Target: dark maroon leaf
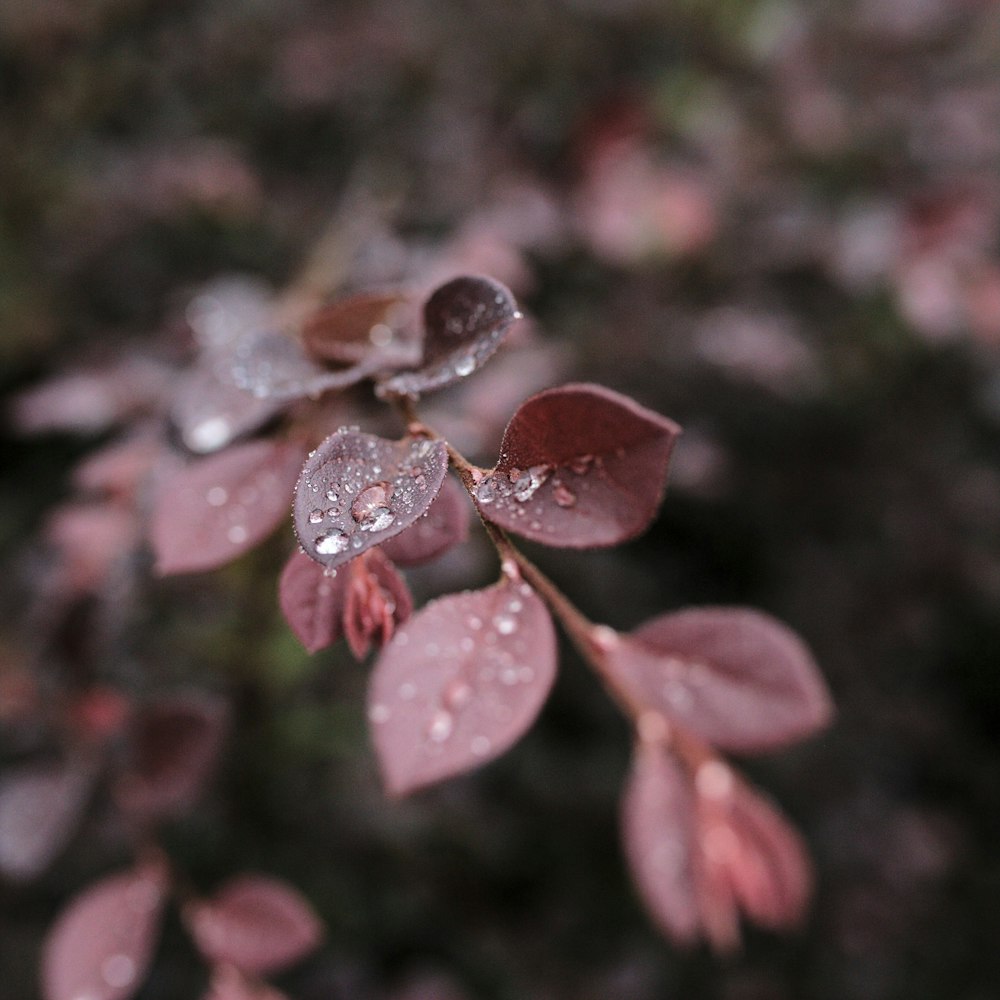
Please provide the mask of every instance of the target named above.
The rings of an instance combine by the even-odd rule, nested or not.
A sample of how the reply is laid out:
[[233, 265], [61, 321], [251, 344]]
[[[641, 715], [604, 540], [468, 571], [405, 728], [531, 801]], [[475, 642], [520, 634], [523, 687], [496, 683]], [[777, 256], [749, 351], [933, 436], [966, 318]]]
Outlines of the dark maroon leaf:
[[390, 561], [377, 549], [372, 549], [353, 561], [342, 571], [349, 579], [344, 617], [344, 631], [352, 652], [359, 661], [367, 654], [373, 643], [380, 647], [391, 640], [398, 624], [404, 622], [410, 617], [413, 607], [412, 598], [406, 583]]
[[225, 564], [262, 542], [287, 516], [303, 452], [296, 443], [261, 440], [238, 445], [216, 455], [196, 460], [175, 475], [158, 498], [152, 518], [151, 539], [157, 559], [156, 570], [162, 575], [209, 570]]
[[167, 878], [162, 866], [149, 864], [131, 871], [104, 878], [77, 895], [62, 912], [49, 932], [43, 950], [41, 974], [43, 1000], [126, 1000], [137, 993], [148, 969], [158, 934]]
[[204, 693], [165, 696], [139, 710], [133, 718], [129, 735], [129, 758], [115, 785], [115, 796], [120, 808], [134, 817], [147, 821], [155, 821], [183, 814], [197, 802], [214, 771], [224, 741], [228, 720], [228, 711], [225, 703]]
[[317, 311], [304, 322], [302, 334], [304, 347], [311, 357], [329, 363], [352, 365], [376, 358], [384, 369], [419, 363], [420, 355], [413, 307], [409, 296], [402, 292], [357, 294], [333, 303]]
[[691, 945], [699, 937], [700, 913], [693, 866], [694, 846], [695, 800], [689, 779], [679, 764], [658, 746], [648, 743], [638, 744], [622, 805], [622, 824], [625, 856], [640, 895], [654, 920], [667, 936], [678, 944]]
[[676, 424], [621, 395], [597, 385], [573, 384], [543, 391], [522, 404], [505, 429], [498, 466], [480, 482], [473, 496], [483, 516], [504, 528], [538, 542], [564, 547], [583, 548], [613, 545], [637, 535], [649, 525], [661, 501], [670, 453], [680, 430]]
[[300, 893], [286, 883], [267, 876], [247, 874], [236, 877], [224, 886], [210, 899], [191, 904], [185, 914], [187, 924], [197, 947], [208, 960], [215, 963], [230, 963], [245, 973], [260, 975], [272, 973], [297, 961], [313, 950], [321, 940], [323, 928], [311, 906]]
[[555, 678], [556, 652], [554, 629], [546, 606], [526, 583], [505, 579], [488, 589], [453, 594], [430, 603], [398, 631], [379, 659], [369, 682], [368, 713], [374, 728], [374, 740], [386, 786], [393, 794], [404, 794], [431, 783], [473, 769], [501, 755], [520, 738], [537, 717]]
[[397, 442], [344, 428], [327, 438], [308, 458], [297, 484], [294, 505], [294, 525], [300, 544], [308, 556], [332, 569], [394, 536], [417, 521], [438, 494], [447, 470], [448, 456], [444, 442], [410, 437]]
[[394, 562], [403, 566], [415, 566], [434, 560], [452, 547], [465, 541], [468, 534], [470, 510], [465, 490], [451, 477], [446, 476], [440, 491], [426, 512], [409, 528], [381, 545], [381, 551]]
[[89, 755], [78, 753], [66, 760], [43, 764], [32, 763], [9, 769], [0, 776], [0, 871], [9, 878], [27, 881], [40, 875], [62, 850], [74, 832], [92, 791], [98, 771], [97, 761]]
[[654, 618], [627, 636], [619, 636], [606, 650], [607, 663], [619, 681], [648, 707], [662, 712], [719, 748], [742, 752], [762, 751], [794, 742], [827, 725], [833, 712], [826, 686], [808, 649], [788, 627], [764, 613], [746, 608], [689, 608]]
[[514, 299], [508, 288], [493, 279], [477, 276], [461, 276], [437, 288], [424, 305], [425, 333], [422, 364], [417, 370], [398, 374], [380, 383], [377, 391], [384, 396], [416, 396], [442, 388], [470, 374], [482, 366], [496, 351], [512, 325], [520, 316]]

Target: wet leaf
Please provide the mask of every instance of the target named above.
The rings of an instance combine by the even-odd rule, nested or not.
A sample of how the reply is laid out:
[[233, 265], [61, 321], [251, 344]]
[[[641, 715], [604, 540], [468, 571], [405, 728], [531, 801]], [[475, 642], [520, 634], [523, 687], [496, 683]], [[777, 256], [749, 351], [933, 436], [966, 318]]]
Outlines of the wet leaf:
[[695, 803], [690, 781], [680, 765], [657, 746], [643, 743], [638, 745], [622, 803], [622, 828], [625, 857], [639, 893], [655, 922], [670, 939], [681, 945], [690, 945], [698, 938], [700, 926], [699, 904], [693, 870]]
[[609, 546], [626, 540], [644, 531], [654, 516], [662, 498], [669, 458], [680, 429], [675, 423], [604, 387], [588, 384], [571, 384], [541, 392], [521, 405], [509, 422], [503, 438], [499, 463], [474, 490], [474, 499], [484, 517], [510, 531], [545, 544], [575, 548]]
[[326, 439], [307, 459], [296, 487], [293, 516], [296, 533], [305, 553], [329, 568], [340, 566], [368, 549], [395, 536], [421, 518], [439, 492], [447, 470], [448, 453], [444, 442], [410, 438], [394, 441], [350, 429], [341, 429]]
[[401, 627], [376, 664], [369, 684], [368, 709], [376, 749], [386, 786], [393, 794], [401, 794], [477, 767], [503, 754], [531, 726], [547, 697], [556, 672], [556, 649], [553, 625], [544, 603], [527, 584], [506, 579], [487, 589], [450, 595], [432, 602]]
[[361, 293], [334, 302], [311, 315], [303, 324], [302, 339], [307, 353], [317, 360], [337, 364], [354, 365], [366, 361], [378, 361], [383, 369], [388, 369], [418, 363], [420, 359], [420, 346], [417, 341], [416, 322], [410, 296], [398, 291], [381, 293]]
[[519, 315], [513, 295], [505, 286], [489, 278], [477, 276], [462, 276], [443, 284], [428, 298], [423, 311], [425, 332], [422, 363], [416, 371], [403, 372], [380, 383], [377, 391], [383, 396], [416, 396], [442, 388], [471, 374], [485, 363], [496, 351]]
[[465, 541], [468, 535], [470, 509], [465, 490], [450, 476], [446, 476], [440, 491], [426, 512], [412, 525], [404, 531], [381, 545], [382, 552], [395, 563], [404, 566], [416, 566], [434, 560], [451, 548]]
[[41, 975], [43, 1000], [126, 1000], [136, 994], [147, 972], [156, 942], [166, 887], [166, 873], [159, 865], [145, 865], [134, 870], [101, 879], [72, 899], [49, 932], [43, 948]]
[[75, 831], [91, 794], [99, 770], [97, 760], [89, 755], [78, 753], [68, 759], [44, 764], [30, 763], [6, 770], [0, 777], [0, 871], [8, 878], [27, 881], [40, 875], [63, 849]]
[[325, 573], [324, 567], [297, 549], [289, 558], [279, 578], [279, 605], [287, 623], [309, 653], [314, 653], [331, 645], [343, 635], [343, 611], [345, 603], [346, 576], [331, 577]]
[[162, 575], [210, 570], [225, 564], [261, 543], [287, 516], [297, 475], [304, 452], [296, 443], [261, 440], [238, 445], [218, 454], [196, 460], [174, 475], [156, 502], [151, 525], [151, 540], [156, 556], [156, 571]]
[[182, 815], [197, 802], [214, 772], [227, 730], [228, 712], [225, 702], [204, 693], [189, 693], [162, 697], [139, 710], [135, 715], [130, 726], [127, 762], [113, 789], [120, 809], [144, 821], [155, 821]]
[[659, 616], [619, 639], [607, 650], [607, 662], [621, 683], [648, 706], [681, 723], [718, 748], [740, 752], [764, 751], [797, 741], [827, 725], [833, 712], [826, 686], [808, 649], [788, 627], [762, 612], [743, 608], [708, 607], [687, 609]]
[[272, 973], [294, 963], [316, 948], [322, 938], [323, 928], [311, 906], [296, 889], [282, 881], [264, 875], [244, 874], [230, 881], [209, 899], [192, 904], [185, 911], [186, 921], [198, 950], [212, 963], [231, 963], [244, 973], [259, 975]]

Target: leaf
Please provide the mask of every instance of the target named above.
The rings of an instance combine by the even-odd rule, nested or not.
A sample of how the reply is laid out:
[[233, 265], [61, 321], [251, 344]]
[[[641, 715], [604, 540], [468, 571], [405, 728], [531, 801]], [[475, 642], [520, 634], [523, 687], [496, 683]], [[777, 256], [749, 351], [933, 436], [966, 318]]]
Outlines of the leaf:
[[185, 911], [186, 922], [197, 948], [212, 963], [231, 963], [244, 973], [258, 975], [270, 974], [294, 963], [316, 948], [322, 938], [323, 928], [311, 906], [299, 892], [283, 881], [265, 875], [245, 874], [231, 880], [209, 899], [191, 904]]
[[688, 946], [698, 939], [700, 926], [700, 911], [692, 863], [694, 848], [694, 796], [688, 777], [676, 760], [666, 754], [656, 745], [641, 742], [637, 747], [622, 804], [622, 828], [625, 856], [639, 894], [657, 925], [675, 943]]
[[339, 300], [315, 312], [303, 324], [302, 337], [304, 346], [309, 355], [320, 361], [350, 365], [377, 360], [384, 369], [420, 363], [420, 345], [416, 342], [415, 323], [410, 297], [401, 291], [382, 293], [361, 293]]
[[833, 712], [826, 686], [808, 649], [786, 625], [759, 611], [741, 608], [708, 607], [687, 609], [658, 616], [610, 645], [606, 651], [607, 665], [620, 683], [649, 708], [658, 710], [721, 749], [742, 752], [764, 751], [797, 741], [827, 725]]
[[203, 1000], [288, 1000], [287, 996], [259, 980], [249, 979], [232, 965], [222, 964], [213, 968], [209, 991], [204, 995]]
[[404, 566], [415, 566], [434, 560], [451, 548], [465, 541], [468, 535], [470, 511], [466, 492], [451, 476], [446, 476], [439, 493], [425, 513], [410, 528], [381, 544], [381, 552], [395, 563]]
[[98, 772], [98, 761], [91, 755], [78, 753], [70, 758], [52, 763], [31, 763], [6, 770], [0, 778], [0, 872], [12, 879], [27, 881], [40, 875], [63, 849], [75, 831], [92, 792]]
[[228, 708], [222, 700], [203, 693], [163, 696], [137, 712], [130, 727], [129, 758], [114, 787], [115, 797], [121, 810], [147, 822], [160, 820], [183, 814], [197, 802], [214, 771], [223, 745], [228, 723]]
[[556, 672], [556, 648], [553, 624], [544, 603], [527, 584], [506, 579], [491, 587], [447, 596], [431, 602], [401, 628], [376, 663], [368, 689], [368, 715], [374, 726], [374, 741], [386, 786], [393, 794], [405, 794], [418, 788], [477, 767], [501, 755], [529, 729], [549, 694]]
[[162, 575], [204, 571], [224, 565], [262, 542], [287, 516], [303, 453], [301, 448], [293, 442], [258, 440], [235, 446], [217, 454], [194, 461], [174, 475], [156, 502], [151, 525], [151, 540], [156, 556], [156, 571]]
[[522, 404], [509, 422], [502, 441], [499, 463], [474, 490], [474, 499], [483, 517], [507, 530], [548, 545], [576, 548], [608, 546], [627, 540], [644, 531], [654, 516], [662, 498], [669, 458], [680, 429], [675, 423], [608, 389], [592, 384], [572, 384], [543, 391]]
[[279, 605], [287, 623], [309, 653], [314, 653], [331, 645], [343, 636], [343, 612], [345, 601], [346, 577], [326, 575], [323, 566], [298, 549], [289, 558], [279, 578]]
[[344, 428], [327, 438], [308, 458], [296, 486], [293, 516], [298, 541], [308, 556], [332, 569], [405, 530], [424, 514], [440, 490], [447, 470], [448, 458], [445, 442], [409, 437], [398, 442]]
[[462, 276], [445, 283], [435, 290], [425, 303], [423, 312], [425, 332], [422, 364], [414, 371], [401, 373], [379, 383], [377, 391], [380, 396], [418, 396], [444, 387], [475, 372], [494, 354], [513, 324], [520, 316], [513, 295], [504, 285], [487, 277]]
[[126, 1000], [136, 994], [148, 970], [157, 937], [167, 881], [166, 871], [158, 864], [148, 864], [132, 870], [103, 878], [72, 899], [49, 932], [43, 948], [41, 970], [43, 1000]]
[[412, 599], [406, 583], [390, 561], [377, 548], [368, 551], [348, 565], [344, 573], [350, 575], [344, 618], [344, 631], [350, 648], [355, 657], [360, 660], [367, 654], [374, 642], [380, 647], [391, 639], [398, 623], [404, 622], [411, 616], [413, 606]]

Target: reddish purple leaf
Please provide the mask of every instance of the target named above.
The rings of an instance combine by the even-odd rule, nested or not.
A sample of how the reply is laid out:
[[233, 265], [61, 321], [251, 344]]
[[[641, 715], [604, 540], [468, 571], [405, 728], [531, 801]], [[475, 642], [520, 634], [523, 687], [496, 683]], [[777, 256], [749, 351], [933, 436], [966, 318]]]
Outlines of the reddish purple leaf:
[[346, 634], [352, 651], [360, 659], [366, 654], [372, 642], [382, 645], [391, 638], [397, 625], [409, 618], [412, 611], [412, 598], [405, 582], [388, 559], [377, 549], [372, 548], [330, 577], [322, 566], [298, 551], [291, 556], [282, 573], [279, 585], [279, 602], [285, 619], [307, 650], [312, 653], [327, 647]]
[[167, 875], [162, 866], [149, 864], [131, 871], [107, 877], [95, 883], [71, 900], [49, 932], [43, 950], [41, 974], [43, 1000], [125, 1000], [135, 995], [141, 985], [151, 960], [159, 930], [160, 916], [167, 886]]
[[465, 490], [450, 476], [446, 476], [439, 493], [425, 513], [409, 528], [381, 545], [381, 551], [394, 562], [403, 566], [415, 566], [434, 560], [451, 548], [465, 541], [468, 534], [470, 510]]
[[293, 516], [296, 533], [305, 554], [332, 569], [405, 530], [424, 514], [438, 493], [447, 471], [448, 457], [445, 442], [409, 437], [397, 442], [344, 428], [329, 437], [309, 456], [296, 487]]
[[89, 755], [79, 753], [66, 760], [45, 764], [32, 763], [9, 769], [0, 776], [0, 871], [9, 878], [27, 881], [40, 875], [63, 849], [75, 830], [92, 791], [99, 770], [97, 761]]
[[496, 351], [513, 324], [520, 317], [513, 295], [505, 286], [489, 278], [477, 276], [461, 276], [442, 285], [428, 298], [423, 310], [425, 332], [422, 363], [417, 370], [398, 374], [380, 383], [377, 391], [384, 396], [418, 396], [444, 387], [471, 374], [485, 363]]
[[656, 617], [606, 648], [607, 665], [634, 697], [680, 723], [717, 747], [738, 752], [764, 751], [802, 739], [830, 722], [832, 707], [826, 687], [809, 650], [787, 626], [765, 614], [748, 608], [690, 608]]
[[282, 881], [264, 875], [246, 874], [229, 881], [212, 898], [189, 905], [185, 913], [187, 924], [197, 947], [208, 960], [214, 963], [230, 963], [245, 973], [260, 975], [272, 973], [294, 963], [316, 948], [321, 940], [323, 928], [311, 906], [297, 890]]
[[555, 632], [546, 606], [527, 584], [506, 579], [487, 589], [450, 595], [428, 604], [400, 630], [379, 658], [370, 680], [367, 711], [374, 726], [374, 740], [386, 786], [393, 794], [401, 794], [477, 767], [501, 755], [529, 729], [545, 701], [556, 674]]
[[151, 525], [151, 540], [157, 557], [156, 570], [162, 575], [210, 570], [225, 564], [261, 543], [287, 516], [294, 486], [303, 455], [302, 449], [293, 442], [258, 440], [235, 446], [221, 453], [192, 462], [173, 477], [157, 501]]
[[598, 385], [572, 384], [543, 391], [521, 405], [505, 429], [498, 466], [480, 482], [473, 496], [483, 516], [504, 528], [535, 541], [562, 547], [583, 548], [613, 545], [636, 536], [648, 526], [661, 502], [670, 453], [680, 430], [675, 423], [623, 396]]
[[420, 348], [416, 337], [414, 310], [409, 295], [398, 292], [356, 294], [326, 306], [309, 317], [303, 325], [302, 338], [306, 350], [312, 358], [330, 363], [352, 365], [376, 359], [384, 369], [408, 366], [420, 362]]
[[132, 816], [148, 822], [170, 818], [184, 813], [196, 803], [214, 772], [227, 730], [228, 709], [221, 700], [202, 693], [162, 697], [137, 712], [130, 727], [129, 758], [115, 785], [115, 796], [120, 808]]
[[653, 744], [642, 743], [638, 746], [622, 804], [622, 820], [625, 857], [640, 895], [656, 923], [671, 940], [683, 945], [691, 944], [699, 937], [700, 915], [693, 865], [694, 845], [695, 799], [689, 779], [677, 761]]

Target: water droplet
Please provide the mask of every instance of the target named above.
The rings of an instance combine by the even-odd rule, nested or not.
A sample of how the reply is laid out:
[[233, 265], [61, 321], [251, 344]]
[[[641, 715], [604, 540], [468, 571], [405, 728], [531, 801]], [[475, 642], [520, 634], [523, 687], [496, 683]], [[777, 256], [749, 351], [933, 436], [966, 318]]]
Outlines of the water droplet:
[[248, 535], [247, 529], [243, 525], [237, 524], [231, 526], [227, 532], [227, 538], [230, 543], [235, 544], [241, 544], [247, 541]]
[[391, 344], [394, 336], [391, 328], [387, 325], [383, 323], [376, 323], [371, 328], [368, 335], [368, 338], [371, 344], [376, 347], [385, 347]]
[[395, 516], [388, 506], [391, 493], [391, 484], [383, 482], [369, 485], [359, 492], [351, 506], [351, 514], [362, 530], [372, 532], [381, 531], [389, 527], [395, 521]]
[[310, 512], [308, 519], [310, 523], [315, 524], [321, 522], [324, 517], [324, 512], [320, 509], [315, 509]]
[[475, 369], [476, 365], [474, 357], [470, 356], [466, 356], [457, 360], [454, 365], [455, 374], [461, 377], [469, 376]]
[[332, 488], [326, 492], [325, 496], [327, 500], [331, 502], [335, 502], [339, 499], [339, 495]]
[[405, 682], [398, 688], [398, 695], [401, 700], [411, 700], [417, 695], [417, 688], [415, 684], [411, 682]]
[[439, 710], [433, 715], [428, 731], [428, 737], [432, 742], [441, 743], [448, 739], [452, 732], [454, 723], [453, 717], [450, 712], [443, 710]]
[[315, 548], [318, 554], [331, 555], [340, 553], [344, 551], [348, 548], [349, 542], [348, 536], [340, 530], [334, 529], [317, 537], [315, 544]]
[[390, 710], [385, 704], [374, 704], [370, 709], [368, 713], [368, 717], [371, 722], [377, 724], [385, 723], [390, 717]]
[[476, 737], [471, 741], [470, 748], [471, 753], [476, 756], [484, 756], [489, 753], [491, 746], [491, 742], [488, 737], [481, 735]]
[[574, 506], [577, 499], [575, 494], [562, 482], [554, 486], [553, 493], [553, 497], [557, 505], [564, 508], [569, 508]]
[[121, 989], [129, 986], [134, 981], [137, 971], [135, 963], [132, 958], [124, 954], [114, 954], [105, 959], [101, 966], [101, 975], [105, 982], [114, 989]]
[[515, 500], [522, 503], [529, 500], [548, 477], [550, 470], [548, 466], [540, 465], [531, 468], [518, 476], [513, 485]]
[[210, 506], [217, 507], [223, 506], [228, 501], [228, 492], [224, 487], [216, 486], [209, 489], [206, 494], [206, 500]]
[[187, 443], [197, 451], [212, 451], [228, 443], [231, 436], [230, 423], [222, 416], [207, 419], [190, 430], [187, 436]]
[[480, 504], [490, 504], [496, 499], [497, 491], [495, 483], [492, 477], [482, 480], [476, 490], [476, 498]]
[[482, 620], [476, 616], [471, 616], [467, 621], [467, 625], [471, 630], [476, 631], [480, 630], [483, 624]]
[[493, 625], [501, 635], [509, 635], [516, 631], [517, 627], [517, 621], [513, 616], [507, 615], [497, 615], [493, 620]]

